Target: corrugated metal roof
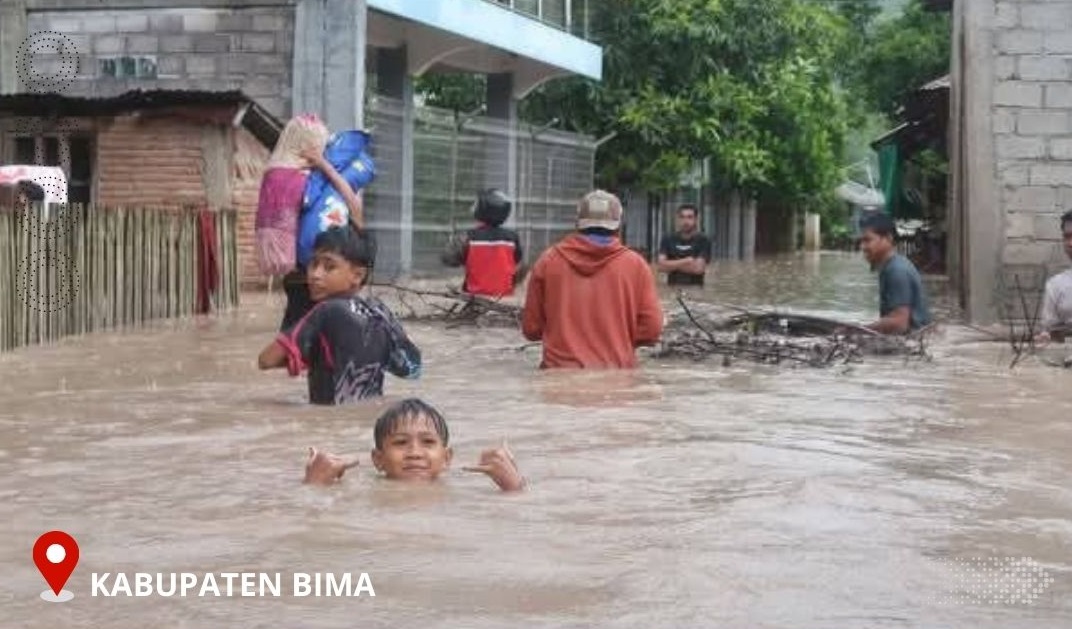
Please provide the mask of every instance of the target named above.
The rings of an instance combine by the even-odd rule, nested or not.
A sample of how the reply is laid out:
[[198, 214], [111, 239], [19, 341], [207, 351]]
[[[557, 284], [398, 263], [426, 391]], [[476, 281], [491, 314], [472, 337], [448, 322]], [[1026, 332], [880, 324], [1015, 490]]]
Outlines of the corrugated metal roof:
[[152, 90], [134, 90], [112, 97], [80, 97], [49, 93], [21, 93], [0, 95], [0, 116], [45, 117], [67, 116], [74, 117], [115, 115], [140, 110], [180, 106], [200, 106], [223, 105], [245, 106], [241, 118], [238, 122], [270, 149], [274, 147], [283, 126], [279, 120], [241, 91]]

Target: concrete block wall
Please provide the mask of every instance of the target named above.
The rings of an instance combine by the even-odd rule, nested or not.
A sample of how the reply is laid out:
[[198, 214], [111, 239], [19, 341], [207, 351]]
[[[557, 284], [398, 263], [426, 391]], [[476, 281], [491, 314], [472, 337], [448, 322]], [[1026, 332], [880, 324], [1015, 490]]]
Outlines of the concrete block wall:
[[[290, 6], [253, 6], [244, 8], [111, 9], [88, 9], [57, 11], [29, 11], [26, 20], [27, 36], [47, 32], [60, 33], [74, 44], [79, 58], [77, 75], [57, 91], [66, 94], [88, 96], [111, 96], [132, 89], [242, 90], [280, 118], [287, 118], [290, 113], [294, 35], [294, 8]], [[156, 61], [157, 78], [119, 79], [102, 74], [100, 60], [121, 56], [147, 57]]]
[[1072, 0], [996, 0], [994, 4], [993, 29], [994, 88], [992, 118], [999, 202], [1004, 216], [1005, 242], [1002, 253], [1002, 263], [1007, 266], [1046, 265], [1052, 269], [1068, 264], [1059, 246], [1060, 235], [1058, 218], [1062, 212], [1072, 208]]

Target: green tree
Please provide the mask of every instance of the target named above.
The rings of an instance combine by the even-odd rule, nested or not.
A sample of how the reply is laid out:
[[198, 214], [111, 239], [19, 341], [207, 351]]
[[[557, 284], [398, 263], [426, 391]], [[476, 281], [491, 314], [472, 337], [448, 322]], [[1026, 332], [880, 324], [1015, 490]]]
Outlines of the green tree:
[[427, 105], [462, 113], [473, 111], [482, 105], [486, 99], [486, 76], [476, 74], [458, 73], [456, 74], [433, 74], [420, 77], [415, 84], [415, 91], [424, 98]]
[[[602, 185], [637, 184], [654, 189], [674, 187], [695, 160], [709, 158], [720, 183], [797, 206], [819, 204], [837, 184], [848, 120], [847, 93], [837, 84], [846, 51], [851, 49], [852, 25], [871, 18], [864, 5], [848, 12], [820, 0], [604, 0], [591, 25], [604, 49], [604, 80], [598, 83], [577, 79], [556, 81], [538, 90], [521, 105], [521, 116], [538, 124], [558, 117], [567, 128], [597, 137], [616, 134], [598, 153], [598, 176]], [[438, 79], [421, 85], [432, 103], [457, 109], [468, 108], [475, 87], [466, 79]]]
[[859, 87], [859, 93], [872, 109], [893, 118], [905, 94], [950, 71], [951, 26], [948, 13], [926, 12], [920, 0], [910, 0], [903, 13], [891, 19], [880, 21], [876, 24], [868, 46], [863, 49], [854, 83]]

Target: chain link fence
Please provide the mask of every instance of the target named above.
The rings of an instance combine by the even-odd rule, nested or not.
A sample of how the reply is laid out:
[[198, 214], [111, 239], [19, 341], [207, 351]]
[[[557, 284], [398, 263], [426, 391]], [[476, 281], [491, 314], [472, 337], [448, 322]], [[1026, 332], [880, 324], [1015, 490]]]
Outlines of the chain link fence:
[[[594, 176], [595, 141], [590, 137], [524, 125], [512, 129], [506, 120], [464, 115], [428, 107], [416, 107], [411, 139], [406, 137], [403, 102], [379, 95], [372, 99], [368, 113], [378, 176], [365, 195], [366, 217], [379, 242], [378, 275], [382, 278], [408, 273], [418, 276], [438, 275], [445, 271], [439, 256], [452, 234], [462, 232], [473, 225], [471, 208], [480, 189], [494, 186], [509, 191], [513, 181], [515, 206], [507, 226], [518, 231], [528, 261], [575, 228], [576, 202], [591, 188]], [[412, 151], [412, 185], [407, 185], [403, 171], [407, 149]]]

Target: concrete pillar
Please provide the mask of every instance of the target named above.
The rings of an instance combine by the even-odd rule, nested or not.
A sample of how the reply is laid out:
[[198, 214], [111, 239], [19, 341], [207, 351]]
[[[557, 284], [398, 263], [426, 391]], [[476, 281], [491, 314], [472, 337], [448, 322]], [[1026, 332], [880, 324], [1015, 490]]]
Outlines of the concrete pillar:
[[960, 226], [966, 231], [964, 271], [967, 275], [965, 299], [968, 317], [973, 323], [988, 324], [995, 322], [998, 314], [995, 297], [996, 280], [1001, 274], [1001, 260], [1005, 245], [1005, 223], [994, 177], [995, 153], [993, 130], [994, 79], [993, 38], [992, 31], [995, 15], [995, 0], [954, 3], [954, 9], [962, 19], [963, 48], [953, 54], [962, 54], [960, 115], [953, 118], [962, 124], [958, 173], [962, 178], [965, 195], [961, 205], [967, 210], [961, 216], [964, 221]]
[[817, 251], [821, 249], [821, 215], [813, 213], [808, 213], [805, 215], [804, 248], [808, 251]]
[[392, 133], [388, 136], [378, 136], [375, 143], [384, 145], [386, 155], [399, 155], [395, 171], [387, 179], [383, 180], [380, 188], [385, 196], [391, 199], [397, 194], [398, 206], [383, 218], [398, 227], [396, 232], [383, 235], [392, 242], [384, 249], [398, 254], [389, 261], [397, 264], [396, 273], [409, 274], [413, 269], [414, 191], [414, 140], [415, 106], [413, 81], [408, 72], [407, 50], [403, 47], [396, 49], [381, 49], [377, 56], [377, 74], [379, 91], [384, 95], [401, 102], [401, 109], [397, 127], [391, 126]]
[[0, 3], [0, 94], [16, 93], [20, 91], [18, 69], [21, 62], [19, 58], [19, 48], [27, 36], [25, 0], [5, 0]]
[[728, 210], [727, 241], [726, 258], [733, 260], [738, 260], [741, 258], [742, 208], [742, 201], [741, 194], [735, 190], [731, 194]]
[[755, 254], [756, 234], [757, 212], [757, 201], [752, 198], [743, 201], [742, 206], [741, 247], [741, 259], [750, 261], [754, 259]]
[[514, 80], [512, 74], [492, 74], [487, 76], [487, 117], [503, 121], [505, 135], [496, 142], [490, 143], [489, 154], [490, 160], [485, 166], [485, 186], [502, 188], [515, 202], [515, 210], [512, 214], [511, 222], [516, 216], [519, 203], [517, 182], [518, 174], [518, 147], [517, 136], [519, 127], [518, 110], [518, 102], [514, 95]]
[[293, 73], [293, 113], [317, 112], [332, 131], [364, 127], [365, 70], [367, 33], [367, 0], [299, 0], [296, 7]]

